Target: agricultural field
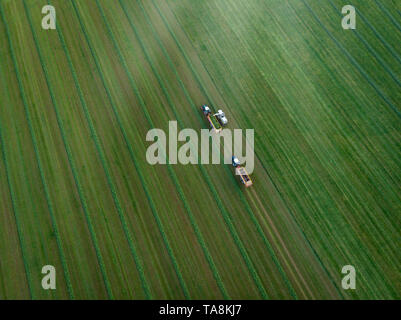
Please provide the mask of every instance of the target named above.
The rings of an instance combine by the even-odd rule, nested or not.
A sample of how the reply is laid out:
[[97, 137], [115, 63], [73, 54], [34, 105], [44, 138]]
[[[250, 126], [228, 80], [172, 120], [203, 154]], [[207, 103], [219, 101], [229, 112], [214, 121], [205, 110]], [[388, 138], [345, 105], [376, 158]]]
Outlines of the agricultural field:
[[[401, 1], [391, 0], [113, 0], [0, 0], [0, 299], [401, 299]], [[178, 130], [190, 128], [198, 132], [209, 126], [199, 107], [204, 103], [225, 110], [229, 129], [254, 129], [254, 166], [251, 188], [243, 187], [230, 164], [165, 164], [149, 164], [147, 132], [155, 127], [168, 133], [169, 121], [177, 121]], [[356, 29], [343, 30], [341, 8], [349, 3], [356, 7]], [[55, 266], [57, 289], [45, 290], [42, 286], [42, 267]], [[42, 29], [43, 6], [55, 6], [57, 29]], [[342, 267], [349, 265], [356, 269], [356, 288], [344, 290]]]

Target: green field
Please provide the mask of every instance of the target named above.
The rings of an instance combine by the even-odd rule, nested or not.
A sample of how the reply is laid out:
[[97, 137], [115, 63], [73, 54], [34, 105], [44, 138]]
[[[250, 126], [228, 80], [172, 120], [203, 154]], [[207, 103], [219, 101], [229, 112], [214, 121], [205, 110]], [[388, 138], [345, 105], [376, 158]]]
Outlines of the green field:
[[[0, 299], [401, 299], [401, 1], [389, 0], [229, 0], [0, 0]], [[250, 188], [244, 189], [230, 165], [150, 165], [146, 159], [146, 133], [153, 128], [168, 129], [169, 120], [177, 120], [179, 129], [209, 127], [199, 107], [204, 104], [223, 108], [229, 121], [228, 128], [255, 129], [255, 167]], [[357, 8], [357, 30], [343, 30], [341, 8], [348, 3]], [[57, 30], [42, 30], [42, 6], [53, 4], [57, 13]], [[43, 265], [54, 265], [57, 273], [57, 290], [44, 290], [41, 286]], [[345, 264], [356, 268], [356, 290], [344, 290], [341, 284]]]

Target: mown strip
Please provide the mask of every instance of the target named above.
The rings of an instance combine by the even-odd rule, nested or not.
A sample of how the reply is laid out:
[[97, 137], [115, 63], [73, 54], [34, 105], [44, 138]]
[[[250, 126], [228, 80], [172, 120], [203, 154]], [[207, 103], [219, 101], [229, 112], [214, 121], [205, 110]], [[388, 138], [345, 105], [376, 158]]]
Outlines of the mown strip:
[[396, 60], [401, 64], [401, 59], [397, 52], [394, 49], [381, 35], [377, 30], [372, 24], [357, 7], [355, 7], [358, 17], [360, 17], [364, 22], [373, 32], [376, 36], [382, 43], [391, 53]]
[[64, 145], [67, 155], [70, 166], [81, 202], [83, 208], [86, 214], [88, 226], [91, 233], [92, 238], [98, 259], [100, 268], [102, 272], [102, 274], [109, 297], [112, 298], [111, 286], [107, 277], [102, 256], [101, 256], [98, 244], [97, 245], [96, 235], [93, 228], [92, 223], [87, 210], [86, 200], [83, 194], [83, 190], [78, 178], [76, 167], [74, 163], [70, 146], [67, 140], [65, 131], [56, 100], [55, 98], [53, 89], [49, 79], [48, 71], [46, 66], [44, 63], [43, 56], [39, 45], [37, 40], [37, 36], [32, 24], [32, 19], [28, 9], [26, 5], [26, 1], [23, 0], [24, 7], [26, 12], [36, 48], [45, 77], [49, 92], [55, 112], [57, 119], [58, 124]]
[[8, 25], [6, 19], [5, 19], [3, 10], [0, 3], [0, 11], [6, 30], [7, 37], [13, 62], [20, 91], [24, 106], [26, 116], [35, 152], [35, 156], [38, 166], [41, 178], [41, 182], [43, 186], [48, 207], [50, 214], [53, 230], [55, 235], [60, 257], [67, 286], [67, 288], [70, 298], [73, 299], [74, 295], [64, 253], [62, 247], [61, 241], [56, 221], [54, 216], [54, 212], [53, 205], [50, 198], [49, 191], [47, 184], [45, 180], [43, 168], [41, 162], [36, 139], [33, 129], [31, 118], [25, 93], [20, 75], [19, 70], [16, 59], [12, 42], [10, 37], [10, 33]]
[[[171, 259], [178, 278], [183, 291], [187, 299], [190, 299], [190, 295], [180, 270], [177, 262], [175, 258], [169, 242], [164, 230], [162, 223], [158, 215], [155, 207], [143, 179], [141, 171], [138, 166], [137, 171], [150, 204], [153, 214], [155, 218], [161, 234], [165, 243], [166, 247]], [[132, 148], [129, 143], [127, 137], [126, 133], [121, 121], [120, 117], [118, 113], [109, 89], [107, 85], [96, 54], [93, 49], [88, 36], [86, 30], [81, 21], [81, 17], [74, 1], [72, 1], [74, 8], [80, 22], [82, 30], [83, 31], [89, 47], [96, 64], [97, 69], [102, 81], [104, 87], [120, 128], [131, 155], [134, 160]], [[135, 166], [136, 162], [134, 161]]]
[[[68, 61], [74, 80], [84, 112], [86, 120], [89, 126], [91, 133], [94, 142], [106, 176], [111, 193], [117, 209], [122, 226], [137, 268], [139, 274], [141, 279], [142, 286], [147, 297], [151, 297], [149, 288], [144, 275], [142, 263], [138, 255], [129, 230], [128, 227], [115, 187], [110, 175], [110, 171], [103, 151], [101, 147], [99, 139], [95, 129], [83, 95], [83, 93], [80, 87], [76, 73], [72, 63], [71, 57], [66, 46], [65, 41], [60, 30], [58, 30], [58, 34]], [[110, 298], [113, 298], [110, 284], [108, 282], [107, 287], [108, 293]], [[82, 27], [81, 19], [73, 1], [72, 2], [78, 16], [78, 18]], [[83, 29], [86, 37], [87, 37], [86, 31]]]
[[401, 26], [395, 19], [385, 6], [379, 1], [378, 0], [374, 0], [377, 5], [382, 11], [383, 12], [389, 17], [392, 22], [401, 33]]

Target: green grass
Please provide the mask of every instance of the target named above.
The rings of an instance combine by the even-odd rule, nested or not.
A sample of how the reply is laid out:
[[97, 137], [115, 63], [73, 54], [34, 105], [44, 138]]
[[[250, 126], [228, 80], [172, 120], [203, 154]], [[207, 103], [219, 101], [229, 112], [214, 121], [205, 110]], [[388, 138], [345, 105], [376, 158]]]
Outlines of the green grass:
[[[401, 35], [400, 8], [396, 1], [353, 1], [357, 9], [357, 29], [344, 31], [341, 26], [343, 0], [196, 1], [86, 0], [0, 0], [0, 190], [0, 299], [400, 299], [400, 275], [401, 147]], [[153, 128], [168, 129], [168, 120], [176, 120], [179, 128], [208, 128], [199, 107], [204, 104], [217, 105], [226, 112], [230, 128], [255, 129], [255, 169], [251, 177], [255, 185], [245, 190], [229, 165], [149, 165], [146, 160], [146, 133]], [[57, 290], [48, 291], [41, 289], [41, 266], [53, 264], [57, 271]], [[57, 31], [41, 29], [41, 8], [49, 3], [57, 9]], [[357, 290], [341, 289], [341, 268], [349, 263], [357, 269]]]

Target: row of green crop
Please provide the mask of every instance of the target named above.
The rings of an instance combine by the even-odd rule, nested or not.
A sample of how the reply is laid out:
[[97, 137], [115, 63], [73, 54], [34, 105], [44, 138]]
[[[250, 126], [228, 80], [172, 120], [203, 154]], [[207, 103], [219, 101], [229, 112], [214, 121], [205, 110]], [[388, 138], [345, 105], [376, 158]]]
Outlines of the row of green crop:
[[[102, 81], [112, 106], [117, 119], [121, 126], [120, 128], [124, 129], [121, 123], [121, 120], [118, 120], [119, 116], [116, 110], [117, 110], [115, 105], [113, 101], [107, 85], [102, 75], [102, 71], [98, 62], [97, 61], [98, 59], [88, 36], [86, 36], [86, 39], [91, 52], [97, 65], [97, 70], [101, 75]], [[157, 215], [157, 211], [154, 209], [153, 211], [161, 233], [174, 264], [176, 267], [178, 277], [182, 277], [175, 259], [167, 238], [163, 229], [163, 225], [162, 225], [160, 220]], [[131, 160], [135, 159], [133, 155], [132, 147], [129, 146], [131, 155]], [[123, 129], [123, 135], [128, 142], [127, 135]], [[151, 193], [147, 190], [147, 197], [151, 199], [149, 195]], [[141, 177], [141, 171], [138, 167], [138, 173]], [[81, 26], [82, 30], [85, 30], [82, 24]], [[83, 33], [87, 35], [86, 31]], [[141, 181], [144, 181], [143, 177]], [[181, 281], [182, 285], [184, 283]], [[78, 13], [78, 10], [75, 11]], [[146, 186], [145, 184], [145, 188], [147, 188]], [[185, 285], [183, 288], [185, 289]], [[82, 18], [82, 16], [79, 17]], [[79, 20], [82, 21], [82, 19]]]
[[[49, 188], [44, 177], [44, 172], [39, 153], [37, 141], [32, 124], [32, 121], [24, 88], [22, 82], [19, 69], [16, 58], [13, 43], [11, 39], [9, 26], [8, 26], [2, 6], [0, 4], [0, 11], [5, 28], [12, 61], [14, 65], [14, 69], [24, 108], [27, 122], [33, 145], [35, 156], [39, 171], [41, 182], [43, 187], [48, 208], [49, 211], [53, 229], [56, 239], [59, 253], [64, 272], [65, 272], [65, 277], [70, 296], [73, 297], [68, 272], [66, 265], [65, 256], [61, 244], [60, 237], [55, 219], [53, 206], [49, 194]], [[25, 258], [26, 254], [25, 252], [23, 255], [28, 284], [32, 298], [36, 298], [36, 294], [32, 289], [32, 281], [33, 281], [29, 265]], [[14, 210], [16, 217], [17, 224], [20, 225], [19, 219], [15, 203], [15, 197], [12, 185], [10, 183], [10, 190], [14, 205]], [[18, 227], [19, 236], [21, 240], [21, 248], [22, 252], [26, 251], [24, 241], [24, 236], [21, 227]], [[4, 160], [7, 164], [6, 151], [3, 151], [4, 155]], [[35, 226], [39, 229], [38, 225]]]
[[[51, 96], [53, 100], [54, 106], [57, 107], [56, 99], [60, 98], [58, 97], [60, 96], [54, 96], [53, 92], [54, 90], [51, 85], [51, 81], [49, 81], [48, 77], [48, 73], [47, 69], [44, 70], [45, 74], [46, 80], [48, 80], [47, 84], [48, 84]], [[69, 262], [69, 266], [73, 266], [74, 270], [77, 271], [77, 265], [78, 261], [74, 260], [70, 260]], [[68, 239], [68, 237], [64, 237], [64, 244], [70, 246], [74, 246], [74, 242], [67, 241], [72, 239]], [[78, 266], [78, 268], [82, 269], [79, 271], [87, 269], [87, 265]], [[62, 126], [62, 122], [60, 121], [59, 124], [63, 134], [64, 134], [65, 131]], [[82, 244], [78, 245], [75, 243], [75, 247], [78, 251]], [[61, 289], [62, 278], [61, 276], [59, 279], [59, 285]], [[40, 57], [41, 53], [39, 50], [39, 54], [40, 62], [44, 63], [43, 62], [42, 58]], [[57, 116], [57, 121], [61, 118], [60, 114], [56, 114]], [[94, 269], [92, 265], [92, 274], [96, 269], [95, 267]], [[42, 152], [41, 156], [47, 156], [45, 155], [47, 154]], [[44, 253], [48, 256], [50, 251], [48, 251]], [[35, 34], [34, 35], [34, 41], [37, 41]], [[68, 146], [67, 149], [67, 153], [71, 154], [71, 151], [68, 151]], [[74, 274], [75, 279], [79, 274]], [[42, 64], [42, 68], [46, 68], [44, 64]], [[82, 292], [80, 292], [80, 296], [84, 296]], [[96, 295], [100, 294], [100, 292], [95, 292]], [[29, 20], [31, 26], [32, 28], [32, 24], [31, 20]], [[73, 223], [72, 219], [68, 222]], [[37, 44], [38, 51], [40, 46], [38, 45]], [[45, 240], [43, 238], [42, 242], [43, 244]], [[75, 227], [76, 228], [80, 226], [73, 226], [73, 228]], [[70, 192], [73, 192], [73, 189], [71, 189]], [[28, 20], [30, 17], [28, 14]], [[78, 128], [75, 128], [76, 132]], [[45, 261], [49, 259], [43, 259]], [[75, 154], [77, 154], [76, 151], [75, 149]], [[81, 190], [77, 189], [81, 192], [82, 188]], [[33, 27], [32, 30], [34, 32]], [[26, 159], [23, 160], [26, 161]], [[39, 201], [39, 199], [36, 200]], [[88, 227], [91, 228], [91, 226]], [[39, 227], [38, 230], [40, 230]], [[82, 200], [82, 195], [81, 198]]]

